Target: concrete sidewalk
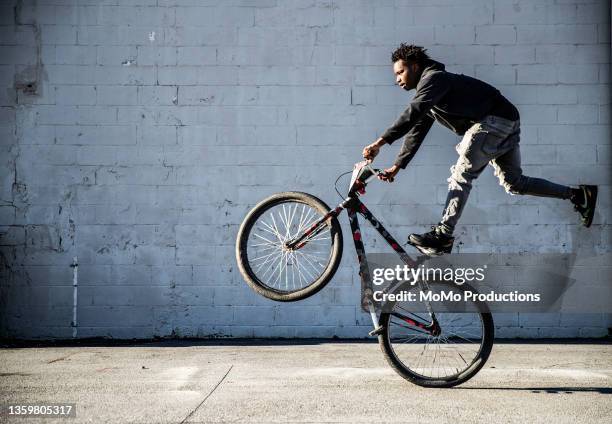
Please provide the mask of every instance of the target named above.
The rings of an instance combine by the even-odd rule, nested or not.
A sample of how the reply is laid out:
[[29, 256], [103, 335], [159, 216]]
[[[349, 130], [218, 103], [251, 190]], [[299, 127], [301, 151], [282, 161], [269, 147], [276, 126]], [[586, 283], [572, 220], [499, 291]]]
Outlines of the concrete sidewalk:
[[1, 403], [77, 403], [77, 419], [34, 419], [14, 418], [7, 421], [18, 423], [42, 422], [175, 423], [247, 422], [251, 423], [324, 422], [469, 422], [496, 423], [505, 422], [612, 423], [612, 345], [607, 342], [497, 343], [485, 368], [467, 384], [451, 389], [424, 389], [403, 380], [387, 365], [377, 343], [315, 341], [171, 341], [131, 344], [121, 343], [109, 344], [93, 343], [83, 346], [7, 347], [0, 350], [0, 381]]

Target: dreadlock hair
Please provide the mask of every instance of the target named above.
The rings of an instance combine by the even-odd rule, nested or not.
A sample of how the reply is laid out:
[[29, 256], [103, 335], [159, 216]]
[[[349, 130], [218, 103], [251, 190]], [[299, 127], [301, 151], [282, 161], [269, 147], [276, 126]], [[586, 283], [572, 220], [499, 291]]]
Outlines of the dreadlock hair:
[[399, 47], [392, 53], [391, 58], [392, 62], [394, 63], [399, 60], [403, 60], [406, 64], [414, 63], [423, 64], [426, 60], [430, 59], [426, 52], [427, 50], [421, 46], [411, 45], [401, 43]]

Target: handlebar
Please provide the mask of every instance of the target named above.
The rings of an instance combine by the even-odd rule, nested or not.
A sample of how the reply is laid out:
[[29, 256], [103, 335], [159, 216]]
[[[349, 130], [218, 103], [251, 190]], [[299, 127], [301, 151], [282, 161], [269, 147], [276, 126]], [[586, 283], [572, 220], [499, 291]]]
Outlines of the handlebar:
[[355, 164], [353, 170], [350, 184], [349, 185], [349, 194], [364, 194], [367, 183], [372, 179], [385, 173], [379, 169], [372, 168], [370, 164], [371, 162], [367, 160], [359, 162]]

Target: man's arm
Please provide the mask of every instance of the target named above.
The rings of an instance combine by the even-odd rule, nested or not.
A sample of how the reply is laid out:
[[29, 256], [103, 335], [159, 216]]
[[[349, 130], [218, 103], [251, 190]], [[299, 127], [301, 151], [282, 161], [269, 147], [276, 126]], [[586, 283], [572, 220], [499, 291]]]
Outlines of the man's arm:
[[[450, 81], [448, 75], [443, 72], [433, 72], [419, 82], [415, 96], [407, 108], [396, 121], [381, 137], [389, 145], [410, 131], [449, 90], [450, 88]], [[430, 125], [427, 130], [432, 126]]]
[[404, 142], [394, 164], [404, 170], [415, 155], [434, 122], [434, 118], [428, 114], [424, 114], [421, 118], [409, 131], [406, 136]]

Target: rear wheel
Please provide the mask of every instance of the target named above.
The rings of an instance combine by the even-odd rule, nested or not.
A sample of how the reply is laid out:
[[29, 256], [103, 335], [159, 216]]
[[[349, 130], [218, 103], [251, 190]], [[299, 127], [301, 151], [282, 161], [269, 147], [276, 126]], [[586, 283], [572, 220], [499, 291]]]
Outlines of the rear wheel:
[[[403, 377], [415, 384], [427, 387], [451, 387], [465, 382], [471, 378], [483, 367], [489, 356], [493, 346], [494, 330], [492, 317], [485, 306], [473, 305], [475, 312], [448, 313], [434, 313], [439, 327], [439, 334], [433, 335], [414, 325], [414, 321], [427, 325], [433, 323], [429, 313], [413, 313], [409, 310], [426, 310], [415, 306], [413, 302], [408, 305], [402, 302], [387, 304], [386, 310], [390, 311], [381, 313], [380, 324], [383, 328], [378, 338], [384, 355], [389, 364]], [[475, 290], [465, 285], [461, 287], [446, 283], [435, 283], [430, 285], [447, 285], [454, 290]], [[419, 291], [418, 286], [402, 286], [400, 290]]]
[[296, 249], [287, 248], [286, 243], [302, 235], [306, 230], [330, 211], [329, 207], [319, 199], [306, 193], [296, 192], [283, 192], [271, 196], [257, 204], [247, 215], [238, 232], [236, 248], [236, 256], [240, 271], [245, 280], [257, 293], [276, 301], [296, 301], [311, 296], [320, 290], [331, 280], [339, 265], [342, 253], [342, 236], [339, 222], [335, 217], [328, 219], [309, 236], [301, 247]]

